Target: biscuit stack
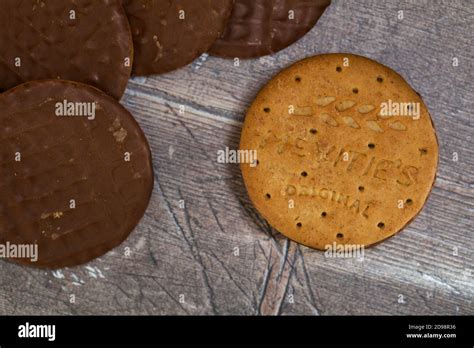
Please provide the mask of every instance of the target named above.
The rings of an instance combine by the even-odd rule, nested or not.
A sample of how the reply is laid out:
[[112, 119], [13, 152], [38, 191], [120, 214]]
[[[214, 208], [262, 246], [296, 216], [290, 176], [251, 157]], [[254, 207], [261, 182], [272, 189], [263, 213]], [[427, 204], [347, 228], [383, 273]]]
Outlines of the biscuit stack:
[[[114, 1], [32, 0], [3, 0], [0, 5], [0, 171], [4, 183], [0, 187], [0, 244], [36, 244], [40, 257], [34, 262], [25, 258], [10, 258], [18, 263], [49, 268], [74, 266], [94, 259], [123, 242], [139, 222], [147, 207], [153, 188], [153, 166], [150, 148], [142, 130], [131, 114], [118, 103], [131, 75], [149, 75], [167, 73], [189, 64], [204, 53], [229, 58], [253, 58], [277, 52], [294, 43], [311, 29], [329, 4], [329, 0], [118, 0]], [[242, 165], [245, 184], [256, 207], [276, 229], [296, 241], [318, 249], [331, 242], [374, 244], [396, 233], [420, 211], [430, 191], [437, 165], [437, 142], [429, 114], [421, 99], [398, 74], [374, 61], [354, 55], [322, 55], [300, 62], [281, 73], [262, 90], [248, 112], [242, 135], [241, 148], [257, 150], [259, 159], [257, 167]], [[418, 120], [382, 114], [381, 105], [386, 100], [396, 103], [405, 102], [421, 105]]]

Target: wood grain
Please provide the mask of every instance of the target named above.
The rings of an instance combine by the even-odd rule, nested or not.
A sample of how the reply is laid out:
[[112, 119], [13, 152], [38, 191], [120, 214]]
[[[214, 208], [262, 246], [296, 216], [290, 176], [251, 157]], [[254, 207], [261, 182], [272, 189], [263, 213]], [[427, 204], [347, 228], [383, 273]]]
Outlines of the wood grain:
[[[245, 314], [320, 315], [343, 314], [474, 314], [473, 246], [474, 178], [473, 116], [474, 104], [474, 51], [472, 37], [474, 30], [474, 4], [469, 1], [378, 1], [334, 1], [315, 28], [301, 41], [276, 55], [243, 62], [236, 68], [233, 61], [210, 57], [201, 59], [187, 68], [165, 75], [131, 80], [123, 103], [135, 116], [145, 131], [154, 153], [155, 189], [149, 208], [141, 223], [123, 245], [88, 265], [53, 272], [22, 267], [2, 261], [0, 272], [0, 314]], [[435, 122], [440, 144], [440, 162], [437, 181], [427, 205], [411, 225], [395, 237], [366, 251], [364, 260], [326, 258], [323, 253], [294, 244], [276, 232], [258, 215], [247, 197], [238, 166], [217, 163], [217, 151], [238, 146], [242, 122], [246, 110], [261, 87], [279, 70], [304, 57], [326, 52], [347, 52], [364, 55], [379, 61], [401, 73], [423, 97]], [[397, 19], [399, 9], [404, 11], [404, 20]], [[453, 57], [459, 58], [459, 66], [452, 67]], [[75, 294], [75, 303], [70, 303], [70, 294]], [[453, 153], [457, 153], [459, 161], [453, 161]], [[181, 104], [185, 111], [179, 114]]]

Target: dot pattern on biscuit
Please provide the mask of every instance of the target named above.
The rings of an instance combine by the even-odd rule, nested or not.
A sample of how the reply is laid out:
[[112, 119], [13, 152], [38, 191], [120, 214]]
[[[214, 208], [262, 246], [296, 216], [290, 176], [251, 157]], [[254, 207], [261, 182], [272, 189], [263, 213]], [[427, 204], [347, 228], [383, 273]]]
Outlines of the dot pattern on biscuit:
[[[310, 247], [323, 250], [333, 242], [368, 246], [379, 242], [402, 230], [421, 210], [427, 199], [434, 181], [438, 162], [438, 144], [433, 124], [427, 108], [420, 97], [401, 76], [389, 68], [367, 58], [348, 54], [328, 54], [313, 57], [299, 62], [278, 74], [258, 95], [246, 115], [241, 138], [241, 150], [257, 150], [259, 166], [241, 165], [244, 181], [250, 197], [256, 208], [271, 225], [289, 238]], [[395, 105], [399, 106], [397, 115]]]

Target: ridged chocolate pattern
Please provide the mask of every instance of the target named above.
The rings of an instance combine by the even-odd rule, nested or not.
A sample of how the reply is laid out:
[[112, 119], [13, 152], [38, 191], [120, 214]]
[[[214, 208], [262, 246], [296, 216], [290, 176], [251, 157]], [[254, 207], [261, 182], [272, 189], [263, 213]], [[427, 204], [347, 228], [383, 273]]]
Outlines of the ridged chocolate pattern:
[[131, 24], [134, 40], [135, 54], [133, 74], [138, 75], [148, 75], [168, 72], [187, 65], [209, 49], [215, 41], [223, 32], [232, 9], [232, 0], [122, 0]]
[[[117, 99], [121, 98], [131, 73], [133, 48], [131, 33], [127, 18], [119, 0], [0, 0], [0, 92], [27, 81], [41, 79], [61, 79], [72, 80], [92, 85], [104, 91]], [[21, 66], [16, 66], [17, 58], [21, 59]], [[130, 60], [127, 67], [126, 57]]]
[[[98, 257], [121, 243], [131, 232], [142, 217], [150, 199], [153, 185], [153, 174], [150, 149], [142, 131], [129, 112], [113, 99], [95, 88], [81, 84], [57, 80], [25, 83], [0, 95], [0, 204], [0, 245], [9, 242], [15, 244], [38, 243], [39, 261], [31, 264], [28, 259], [12, 259], [12, 261], [39, 267], [56, 268], [80, 264]], [[76, 102], [95, 102], [97, 107], [95, 120], [89, 120], [85, 117], [56, 116], [56, 103], [65, 100]], [[21, 161], [16, 161], [17, 153], [21, 153]], [[126, 161], [126, 152], [130, 153], [130, 161]], [[75, 200], [75, 207], [71, 205], [71, 200]]]
[[[298, 40], [312, 29], [329, 4], [331, 0], [235, 0], [234, 8], [225, 32], [223, 36], [215, 42], [210, 51], [212, 55], [232, 58], [236, 57], [243, 58], [253, 58], [275, 53], [287, 47]], [[290, 18], [293, 13], [295, 18]]]

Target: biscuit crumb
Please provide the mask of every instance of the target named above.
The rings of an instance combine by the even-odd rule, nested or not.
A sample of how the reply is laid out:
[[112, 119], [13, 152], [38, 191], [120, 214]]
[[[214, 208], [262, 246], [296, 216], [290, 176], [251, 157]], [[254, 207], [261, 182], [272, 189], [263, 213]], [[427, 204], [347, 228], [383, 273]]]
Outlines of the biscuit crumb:
[[336, 107], [337, 111], [341, 112], [347, 110], [351, 108], [356, 104], [354, 101], [348, 100], [344, 100], [336, 105]]
[[399, 121], [396, 121], [389, 124], [389, 127], [395, 130], [402, 131], [403, 131], [407, 129], [405, 125]]
[[343, 119], [347, 126], [348, 126], [355, 129], [359, 129], [360, 127], [358, 123], [351, 117], [343, 117]]
[[293, 115], [298, 116], [311, 116], [313, 115], [313, 111], [311, 106], [307, 106], [303, 107], [295, 107], [293, 112], [292, 113]]
[[383, 133], [383, 129], [380, 126], [376, 121], [368, 121], [367, 124], [368, 128], [375, 132], [382, 133]]
[[127, 136], [127, 131], [123, 128], [119, 128], [121, 129], [113, 133], [113, 135], [115, 139], [118, 143], [123, 143], [125, 139]]
[[108, 130], [111, 132], [114, 132], [118, 130], [121, 126], [121, 123], [119, 118], [116, 118], [113, 122], [111, 128], [110, 126]]
[[316, 100], [316, 105], [323, 107], [328, 105], [335, 101], [336, 99], [335, 97], [327, 96], [328, 97], [323, 97]]
[[363, 105], [358, 108], [358, 112], [362, 114], [365, 114], [370, 112], [374, 110], [376, 108], [372, 105], [366, 104], [367, 105]]
[[324, 113], [320, 115], [321, 120], [325, 122], [327, 124], [331, 126], [336, 127], [338, 126], [338, 123], [335, 118], [326, 113]]

